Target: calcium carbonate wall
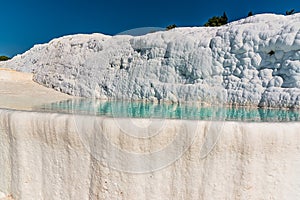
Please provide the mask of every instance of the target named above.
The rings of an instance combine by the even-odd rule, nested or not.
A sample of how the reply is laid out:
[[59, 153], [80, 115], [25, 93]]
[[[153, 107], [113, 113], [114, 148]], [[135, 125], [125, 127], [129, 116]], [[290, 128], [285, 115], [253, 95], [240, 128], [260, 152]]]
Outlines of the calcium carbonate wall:
[[66, 36], [51, 41], [47, 44], [37, 45], [23, 54], [15, 57], [10, 61], [0, 64], [1, 66], [34, 73], [34, 80], [43, 85], [71, 95], [104, 99], [118, 99], [179, 102], [192, 101], [199, 101], [209, 103], [216, 102], [229, 104], [248, 105], [267, 107], [300, 107], [300, 13], [287, 16], [271, 14], [264, 14], [248, 17], [221, 27], [206, 27], [178, 28], [168, 31], [162, 31], [137, 37], [127, 36], [108, 36], [100, 34]]
[[10, 195], [16, 200], [49, 199], [70, 199], [74, 200], [97, 199], [204, 199], [300, 199], [300, 123], [249, 123], [169, 120], [131, 119], [120, 119], [97, 117], [0, 110], [0, 194]]

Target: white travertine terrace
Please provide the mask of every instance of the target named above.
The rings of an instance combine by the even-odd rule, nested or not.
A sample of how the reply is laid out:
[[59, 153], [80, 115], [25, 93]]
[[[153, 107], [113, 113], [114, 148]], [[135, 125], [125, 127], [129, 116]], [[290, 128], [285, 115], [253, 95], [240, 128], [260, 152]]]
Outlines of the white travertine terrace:
[[112, 118], [66, 114], [32, 112], [31, 108], [47, 103], [68, 99], [69, 96], [34, 83], [32, 79], [43, 85], [71, 95], [107, 99], [123, 99], [176, 102], [181, 101], [221, 102], [229, 104], [275, 107], [299, 107], [300, 89], [300, 14], [285, 16], [266, 14], [251, 17], [216, 28], [178, 28], [170, 31], [153, 33], [138, 37], [126, 36], [107, 36], [100, 34], [68, 36], [56, 39], [44, 45], [37, 45], [25, 53], [5, 62], [1, 62], [0, 66], [28, 73], [0, 69], [0, 200], [65, 199], [79, 200], [92, 199], [282, 199], [300, 199], [300, 122], [277, 122], [259, 123], [157, 119]]
[[123, 35], [113, 36], [98, 34], [67, 36], [53, 40], [47, 44], [37, 45], [28, 51], [0, 65], [26, 72], [34, 72], [34, 80], [43, 85], [71, 95], [104, 99], [117, 99], [180, 102], [191, 101], [211, 103], [216, 102], [232, 105], [247, 105], [267, 107], [277, 107], [300, 108], [300, 13], [288, 16], [269, 14], [261, 14], [242, 19], [221, 27], [206, 27], [178, 28], [168, 31], [163, 31], [136, 37]]
[[[7, 195], [11, 194], [16, 199], [70, 199], [74, 200], [97, 199], [130, 199], [134, 200], [147, 199], [300, 199], [300, 123], [259, 123], [225, 122], [193, 121], [175, 120], [164, 120], [164, 125], [158, 128], [159, 132], [154, 136], [147, 138], [132, 137], [120, 124], [120, 120], [126, 120], [133, 123], [132, 130], [137, 129], [138, 124], [144, 123], [138, 119], [120, 119], [85, 116], [74, 116], [70, 115], [0, 110], [0, 191]], [[170, 144], [174, 145], [174, 149], [146, 159], [146, 155], [164, 149]], [[130, 173], [122, 170], [148, 169], [153, 165], [153, 172]], [[184, 137], [178, 142], [173, 142], [178, 134], [187, 136], [195, 134], [191, 144], [188, 137]], [[131, 153], [130, 155], [112, 151], [111, 145], [120, 150]], [[157, 158], [171, 159], [168, 165], [161, 165], [161, 169], [155, 169], [165, 161]], [[189, 148], [185, 151], [183, 147], [187, 142]], [[183, 153], [180, 157], [174, 157], [176, 153]], [[193, 125], [199, 128], [193, 130]]]
[[44, 104], [48, 104], [54, 102], [66, 100], [71, 98], [70, 96], [42, 86], [33, 81], [32, 78], [33, 74], [29, 73], [23, 73], [8, 69], [4, 69], [0, 68], [0, 108], [19, 110], [31, 110]]

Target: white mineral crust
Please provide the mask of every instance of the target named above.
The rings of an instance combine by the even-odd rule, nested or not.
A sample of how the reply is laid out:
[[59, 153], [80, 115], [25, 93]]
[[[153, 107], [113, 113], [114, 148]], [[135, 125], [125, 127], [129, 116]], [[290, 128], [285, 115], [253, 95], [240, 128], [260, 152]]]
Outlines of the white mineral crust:
[[248, 105], [268, 107], [300, 107], [300, 13], [288, 16], [269, 14], [262, 14], [253, 16], [233, 22], [221, 27], [204, 27], [176, 28], [169, 31], [162, 31], [136, 37], [123, 35], [111, 36], [99, 34], [65, 36], [51, 41], [47, 44], [37, 45], [23, 54], [15, 57], [10, 61], [0, 64], [4, 66], [26, 72], [34, 72], [34, 81], [43, 85], [71, 95], [104, 99], [118, 99], [181, 102], [196, 101], [209, 103], [225, 103], [231, 105]]

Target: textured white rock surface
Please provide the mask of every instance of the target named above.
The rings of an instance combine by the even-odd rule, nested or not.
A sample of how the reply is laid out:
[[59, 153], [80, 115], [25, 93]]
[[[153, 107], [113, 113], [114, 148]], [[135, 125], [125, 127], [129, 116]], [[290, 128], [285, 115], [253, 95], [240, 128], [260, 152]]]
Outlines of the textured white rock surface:
[[[226, 122], [221, 126], [216, 122], [171, 120], [165, 120], [160, 133], [146, 139], [131, 137], [123, 131], [122, 127], [116, 126], [116, 119], [81, 116], [74, 120], [74, 115], [53, 114], [0, 110], [0, 191], [18, 200], [45, 199], [70, 199], [74, 200], [97, 199], [230, 199], [300, 199], [300, 123], [248, 123]], [[137, 174], [119, 171], [108, 166], [106, 162], [110, 160], [112, 156], [118, 160], [120, 165], [143, 165], [143, 160], [128, 160], [115, 152], [110, 151], [108, 143], [112, 143], [115, 147], [139, 154], [148, 153], [163, 148], [173, 141], [175, 136], [182, 133], [187, 124], [189, 128], [194, 125], [198, 127], [195, 131], [196, 136], [189, 148], [180, 158], [164, 168], [148, 173], [141, 173]], [[216, 138], [216, 144], [210, 153], [202, 158], [201, 149], [202, 144], [206, 141], [203, 149], [210, 149]], [[84, 141], [80, 135], [80, 130], [89, 138], [90, 143]], [[101, 152], [101, 162], [95, 159], [95, 154], [89, 152]], [[177, 143], [173, 151], [182, 151], [181, 143]], [[126, 119], [141, 124], [148, 124], [136, 119]], [[163, 155], [166, 159], [173, 155], [171, 153]], [[215, 129], [213, 127], [222, 127], [222, 131]], [[152, 160], [154, 164], [162, 160]]]
[[0, 108], [12, 109], [25, 110], [31, 110], [44, 104], [71, 99], [71, 96], [61, 93], [49, 88], [44, 87], [38, 84], [32, 80], [33, 73], [23, 73], [8, 69], [0, 69]]
[[0, 191], [0, 199], [4, 199], [6, 196], [3, 192]]
[[34, 80], [39, 83], [65, 93], [77, 96], [92, 97], [104, 99], [124, 99], [158, 101], [158, 100], [175, 102], [182, 101], [203, 101], [208, 103], [217, 102], [230, 104], [279, 107], [300, 107], [300, 14], [286, 16], [271, 14], [254, 15], [218, 28], [209, 27], [179, 28], [168, 31], [158, 32], [136, 37], [128, 36], [108, 36], [100, 34], [66, 36], [53, 40], [47, 44], [37, 45], [23, 54], [15, 57], [10, 61], [1, 63], [2, 66], [28, 72], [35, 72]]

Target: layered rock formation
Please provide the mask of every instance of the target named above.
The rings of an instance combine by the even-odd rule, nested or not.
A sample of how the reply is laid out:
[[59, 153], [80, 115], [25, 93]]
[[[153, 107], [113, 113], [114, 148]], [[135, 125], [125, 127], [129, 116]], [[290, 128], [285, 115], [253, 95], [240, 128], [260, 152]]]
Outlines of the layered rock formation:
[[300, 13], [288, 16], [269, 14], [263, 14], [246, 18], [221, 27], [214, 28], [210, 27], [178, 28], [168, 31], [158, 32], [136, 37], [130, 36], [108, 36], [100, 34], [66, 36], [53, 40], [47, 44], [37, 45], [25, 53], [14, 58], [0, 65], [26, 72], [33, 72], [35, 81], [46, 86], [71, 95], [104, 99], [119, 99], [180, 102], [189, 101], [199, 101], [209, 103], [214, 102], [239, 105], [247, 105], [273, 107], [300, 107]]
[[9, 195], [17, 200], [38, 199], [70, 199], [74, 200], [97, 199], [230, 199], [300, 199], [300, 152], [299, 123], [252, 123], [167, 120], [123, 119], [28, 112], [0, 110], [0, 195]]

